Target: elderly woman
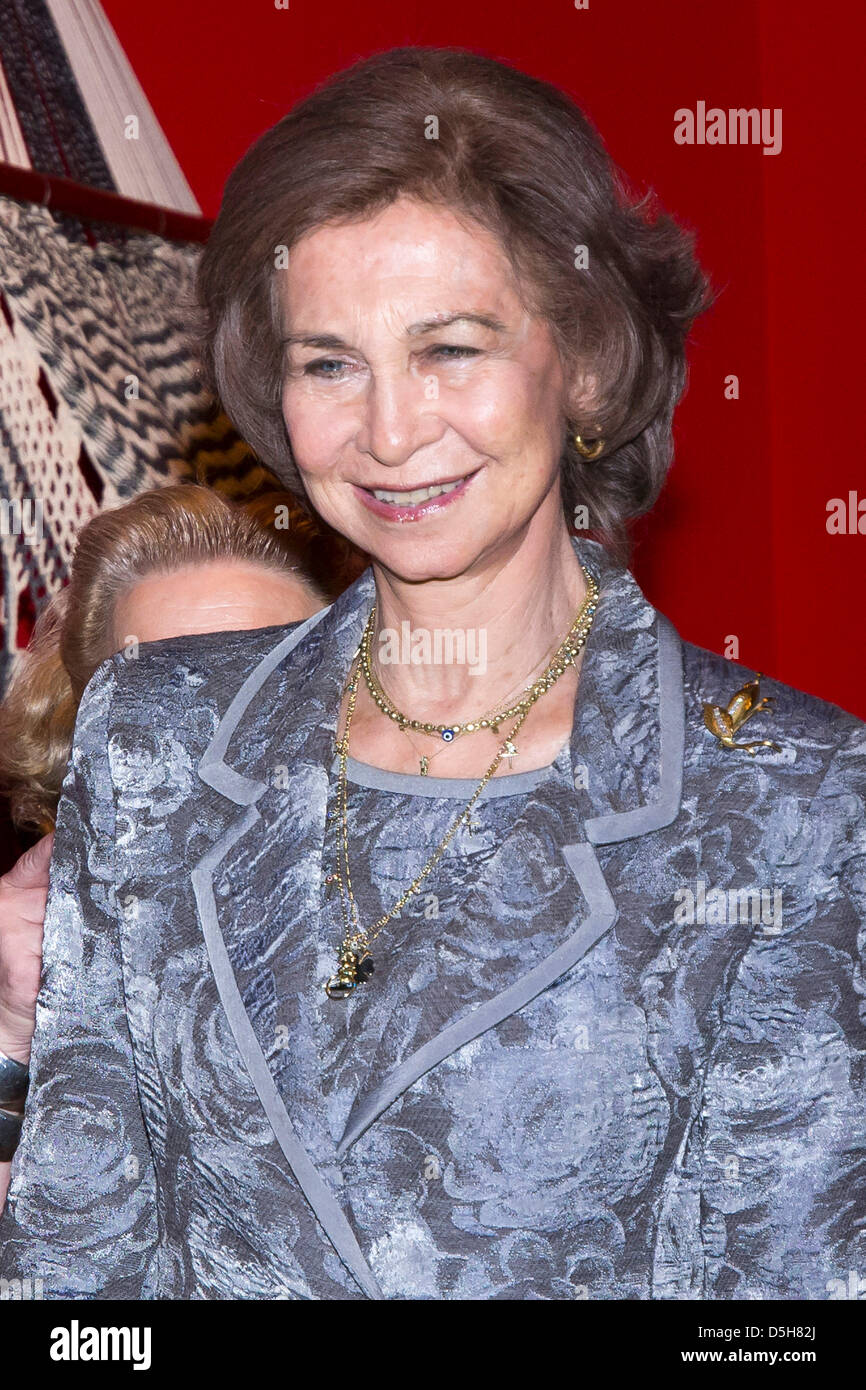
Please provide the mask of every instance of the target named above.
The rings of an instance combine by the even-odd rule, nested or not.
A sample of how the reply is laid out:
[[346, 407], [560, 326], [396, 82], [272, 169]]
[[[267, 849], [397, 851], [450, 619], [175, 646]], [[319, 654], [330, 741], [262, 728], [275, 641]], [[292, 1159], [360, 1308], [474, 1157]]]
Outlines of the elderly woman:
[[229, 412], [262, 456], [373, 563], [330, 607], [279, 632], [171, 640], [101, 666], [86, 692], [58, 818], [30, 1096], [1, 1235], [5, 1278], [40, 1274], [46, 1298], [520, 1299], [823, 1298], [861, 1264], [863, 1076], [856, 946], [863, 913], [866, 728], [843, 711], [684, 643], [622, 565], [625, 522], [654, 503], [671, 456], [671, 415], [685, 383], [684, 337], [709, 295], [685, 233], [631, 202], [587, 120], [561, 92], [491, 60], [452, 50], [395, 50], [354, 66], [298, 105], [235, 168], [200, 269], [204, 362]]

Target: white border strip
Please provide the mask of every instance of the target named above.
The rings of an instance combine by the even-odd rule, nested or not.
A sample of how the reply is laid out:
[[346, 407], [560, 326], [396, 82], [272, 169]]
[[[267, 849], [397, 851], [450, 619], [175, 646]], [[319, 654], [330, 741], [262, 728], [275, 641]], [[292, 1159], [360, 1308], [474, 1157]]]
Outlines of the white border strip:
[[8, 87], [0, 57], [0, 160], [18, 167], [29, 169], [32, 165], [18, 118], [14, 102]]
[[[119, 193], [125, 196], [186, 213], [201, 214], [201, 210], [120, 43], [97, 0], [45, 0], [63, 45], [82, 97]], [[128, 139], [125, 134], [127, 118], [133, 114], [138, 120], [138, 139]]]

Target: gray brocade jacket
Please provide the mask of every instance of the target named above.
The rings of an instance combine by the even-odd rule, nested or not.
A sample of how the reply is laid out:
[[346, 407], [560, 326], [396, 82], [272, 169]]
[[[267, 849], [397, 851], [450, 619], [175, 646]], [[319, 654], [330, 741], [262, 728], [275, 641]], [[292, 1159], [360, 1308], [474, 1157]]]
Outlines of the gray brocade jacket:
[[[767, 679], [760, 690], [776, 699], [736, 739], [775, 738], [782, 751], [728, 749], [703, 725], [702, 703], [725, 704], [752, 672], [685, 642], [596, 544], [574, 543], [603, 586], [585, 656], [572, 736], [551, 777], [534, 788], [453, 913], [426, 938], [424, 988], [417, 988], [417, 923], [397, 924], [388, 960], [369, 985], [347, 1063], [328, 1066], [322, 1027], [335, 941], [320, 938], [325, 817], [339, 693], [373, 596], [370, 570], [329, 609], [291, 628], [170, 640], [102, 665], [83, 699], [59, 816], [27, 1115], [1, 1231], [3, 1279], [41, 1280], [44, 1297], [98, 1299], [820, 1299], [861, 1296], [866, 1289], [866, 1151], [862, 950], [866, 910], [866, 726], [837, 707]], [[430, 844], [422, 808], [397, 833]]]

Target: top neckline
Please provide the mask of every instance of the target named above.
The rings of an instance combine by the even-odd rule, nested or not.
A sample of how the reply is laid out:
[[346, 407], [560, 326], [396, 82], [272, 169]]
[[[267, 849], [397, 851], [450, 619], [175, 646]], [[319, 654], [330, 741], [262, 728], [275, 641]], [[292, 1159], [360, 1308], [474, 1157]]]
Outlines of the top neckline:
[[[469, 800], [482, 778], [447, 778], [416, 774], [392, 772], [347, 756], [346, 773], [348, 782], [367, 788], [389, 792], [434, 798]], [[580, 678], [578, 690], [572, 709], [572, 720], [568, 735], [553, 761], [543, 767], [522, 772], [504, 774], [490, 779], [478, 800], [524, 794], [559, 774], [573, 784], [572, 747], [575, 730], [577, 704], [580, 694]], [[335, 752], [332, 764], [332, 773], [339, 770], [339, 755]]]
[[[363, 787], [382, 791], [443, 799], [469, 800], [482, 778], [447, 778], [416, 774], [393, 772], [349, 757], [346, 761], [346, 775], [349, 782]], [[570, 736], [560, 750], [554, 761], [542, 767], [522, 772], [502, 774], [491, 779], [478, 800], [523, 794], [552, 778], [564, 759], [570, 764]], [[335, 755], [332, 766], [335, 772], [339, 766], [339, 755]]]

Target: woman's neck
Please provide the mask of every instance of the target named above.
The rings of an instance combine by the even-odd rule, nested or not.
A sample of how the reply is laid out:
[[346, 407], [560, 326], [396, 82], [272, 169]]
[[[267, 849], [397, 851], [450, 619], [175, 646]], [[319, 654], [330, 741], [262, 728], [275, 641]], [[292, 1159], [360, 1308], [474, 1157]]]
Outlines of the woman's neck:
[[392, 702], [410, 717], [437, 723], [468, 718], [508, 697], [541, 671], [570, 626], [587, 590], [561, 511], [553, 528], [531, 527], [506, 550], [481, 560], [470, 572], [450, 580], [408, 583], [374, 563], [377, 594], [377, 617], [372, 649], [374, 668]]

